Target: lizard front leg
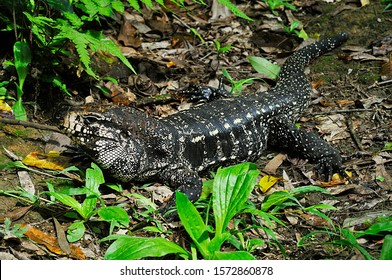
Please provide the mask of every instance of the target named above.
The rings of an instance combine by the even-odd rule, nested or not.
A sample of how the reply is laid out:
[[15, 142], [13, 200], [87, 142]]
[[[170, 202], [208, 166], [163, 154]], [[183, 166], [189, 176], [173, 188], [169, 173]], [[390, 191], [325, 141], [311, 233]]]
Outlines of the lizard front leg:
[[[201, 179], [197, 173], [188, 168], [184, 167], [185, 168], [168, 169], [162, 172], [160, 176], [162, 181], [166, 182], [172, 187], [181, 192], [185, 194], [191, 202], [195, 201], [200, 197], [202, 190], [202, 183]], [[160, 212], [164, 214], [169, 210], [175, 206], [175, 194], [170, 198], [170, 199], [165, 206], [160, 209]], [[173, 212], [165, 216], [168, 220], [172, 220], [176, 218], [177, 212]]]

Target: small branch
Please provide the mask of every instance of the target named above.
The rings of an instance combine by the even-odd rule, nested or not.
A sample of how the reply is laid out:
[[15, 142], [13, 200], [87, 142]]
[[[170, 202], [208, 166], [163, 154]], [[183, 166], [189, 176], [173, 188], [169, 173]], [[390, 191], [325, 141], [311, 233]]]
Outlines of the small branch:
[[63, 133], [63, 131], [58, 128], [59, 127], [47, 125], [30, 122], [4, 118], [0, 118], [0, 123], [2, 123], [14, 125], [20, 125], [26, 127], [30, 127], [43, 130], [47, 130], [56, 132], [61, 133]]
[[355, 109], [349, 109], [335, 110], [320, 112], [312, 112], [311, 115], [319, 115], [332, 114], [345, 113], [360, 112], [377, 111], [376, 109], [365, 109], [357, 108]]
[[384, 81], [378, 82], [377, 81], [372, 85], [367, 88], [370, 89], [381, 86], [385, 85], [390, 84], [392, 83], [392, 80], [388, 80]]
[[360, 151], [364, 151], [364, 149], [359, 138], [358, 137], [353, 127], [352, 119], [352, 117], [351, 113], [347, 119], [347, 125], [349, 129], [350, 134], [355, 143], [360, 150]]

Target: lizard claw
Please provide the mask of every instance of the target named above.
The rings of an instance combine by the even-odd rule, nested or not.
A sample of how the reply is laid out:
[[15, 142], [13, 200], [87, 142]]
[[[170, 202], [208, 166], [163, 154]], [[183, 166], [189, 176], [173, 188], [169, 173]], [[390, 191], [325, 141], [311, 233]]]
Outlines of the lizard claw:
[[321, 178], [326, 182], [332, 181], [332, 177], [335, 172], [350, 182], [351, 182], [351, 179], [347, 174], [342, 166], [342, 162], [341, 158], [339, 154], [334, 154], [336, 155], [326, 156], [319, 160], [319, 161], [315, 168], [316, 170], [317, 176]]

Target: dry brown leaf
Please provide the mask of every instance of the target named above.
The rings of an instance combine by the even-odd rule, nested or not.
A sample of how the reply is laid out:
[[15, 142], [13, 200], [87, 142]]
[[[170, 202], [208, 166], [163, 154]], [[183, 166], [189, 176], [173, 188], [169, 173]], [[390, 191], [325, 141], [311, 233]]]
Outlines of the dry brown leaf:
[[[50, 251], [56, 254], [60, 255], [64, 255], [66, 254], [59, 246], [59, 244], [57, 238], [53, 236], [47, 234], [38, 229], [26, 224], [22, 224], [21, 228], [27, 228], [27, 232], [26, 230], [25, 235], [26, 236], [33, 241], [43, 246], [44, 246]], [[70, 246], [71, 252], [70, 257], [82, 260], [86, 259], [86, 258], [80, 247], [74, 246], [76, 245], [71, 244]]]
[[264, 168], [263, 170], [267, 173], [270, 174], [276, 174], [277, 169], [280, 167], [284, 160], [286, 160], [287, 156], [286, 154], [279, 153], [279, 154], [275, 156], [272, 160], [270, 160]]
[[314, 89], [318, 88], [320, 86], [324, 83], [324, 80], [320, 79], [320, 80], [315, 81], [311, 83], [311, 87]]
[[381, 70], [380, 72], [382, 80], [388, 80], [392, 79], [392, 59], [390, 58], [388, 62], [383, 63], [381, 66]]
[[27, 206], [25, 207], [20, 207], [10, 212], [9, 212], [4, 215], [0, 215], [0, 222], [3, 223], [6, 218], [10, 219], [11, 221], [15, 221], [19, 219], [25, 215], [29, 210], [31, 207], [32, 206]]
[[330, 226], [329, 222], [323, 218], [317, 215], [304, 213], [300, 213], [301, 217], [305, 220], [305, 222], [313, 227], [317, 228], [321, 228], [323, 229]]
[[71, 249], [66, 237], [65, 231], [64, 230], [56, 218], [53, 218], [54, 223], [56, 231], [57, 238], [59, 245], [59, 246], [63, 252], [64, 252], [68, 255], [72, 254], [71, 253]]

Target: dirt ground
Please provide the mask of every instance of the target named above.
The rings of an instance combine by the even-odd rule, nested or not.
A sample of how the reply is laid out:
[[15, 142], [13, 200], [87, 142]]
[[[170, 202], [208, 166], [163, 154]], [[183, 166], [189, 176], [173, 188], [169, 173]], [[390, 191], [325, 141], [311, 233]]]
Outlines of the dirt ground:
[[[391, 141], [392, 120], [391, 116], [392, 70], [390, 54], [392, 50], [392, 12], [383, 13], [384, 6], [375, 0], [362, 8], [358, 1], [343, 1], [335, 3], [326, 3], [322, 1], [299, 1], [298, 11], [280, 12], [276, 16], [259, 5], [239, 5], [255, 21], [248, 23], [244, 20], [232, 17], [209, 23], [210, 9], [191, 9], [191, 16], [179, 12], [177, 17], [157, 18], [151, 15], [144, 23], [163, 36], [153, 42], [170, 42], [171, 47], [155, 48], [153, 44], [150, 50], [142, 43], [121, 41], [125, 50], [136, 50], [131, 60], [141, 75], [142, 82], [121, 67], [100, 68], [101, 71], [119, 80], [122, 92], [133, 83], [144, 87], [139, 93], [132, 94], [131, 103], [154, 115], [164, 116], [176, 112], [181, 105], [187, 106], [184, 98], [175, 94], [175, 89], [184, 87], [190, 83], [217, 85], [221, 72], [213, 69], [225, 68], [235, 80], [251, 77], [260, 77], [246, 60], [249, 55], [263, 56], [279, 63], [301, 43], [301, 39], [282, 30], [279, 20], [293, 17], [299, 20], [310, 37], [316, 34], [325, 37], [341, 32], [350, 33], [349, 41], [342, 47], [316, 60], [309, 68], [309, 77], [315, 88], [311, 105], [298, 122], [303, 129], [314, 130], [339, 151], [345, 159], [344, 168], [352, 173], [352, 182], [340, 185], [326, 186], [333, 196], [311, 194], [301, 200], [306, 206], [326, 202], [338, 209], [327, 213], [336, 226], [360, 230], [365, 227], [365, 222], [381, 216], [392, 216], [392, 151], [385, 148], [385, 144]], [[321, 244], [322, 239], [328, 240], [327, 236], [319, 236], [311, 246], [297, 247], [297, 241], [311, 231], [322, 229], [325, 224], [314, 218], [294, 210], [286, 209], [282, 218], [288, 227], [276, 227], [275, 232], [286, 253], [272, 244], [258, 248], [253, 254], [260, 259], [360, 259], [364, 257], [356, 249], [340, 246]], [[33, 151], [44, 151], [52, 132], [17, 126], [0, 124], [0, 144], [22, 158]], [[59, 210], [42, 201], [42, 207], [34, 206], [13, 223], [32, 225], [49, 234], [55, 235], [52, 217], [57, 217], [64, 228], [71, 222], [57, 214]], [[49, 251], [26, 239], [0, 240], [0, 252], [10, 254], [17, 258], [40, 259], [67, 258]], [[314, 172], [311, 165], [295, 159], [287, 159], [276, 169], [276, 176], [283, 176], [295, 187], [318, 183], [313, 179]], [[105, 235], [89, 230], [80, 245], [89, 259], [101, 259], [108, 245], [97, 241]], [[45, 98], [45, 90], [41, 89], [37, 99], [32, 92], [29, 110], [31, 121], [52, 124], [52, 117], [45, 112]], [[0, 190], [17, 190], [20, 184], [15, 169], [0, 171]], [[0, 217], [26, 205], [19, 199], [7, 196], [0, 196]], [[167, 238], [179, 243], [188, 243], [184, 230], [176, 224], [163, 224], [173, 234], [163, 234]], [[358, 241], [372, 255], [378, 258], [383, 238], [367, 239], [363, 238]], [[266, 89], [273, 85], [273, 80], [264, 79], [268, 83], [257, 81], [243, 88], [243, 94], [250, 94], [257, 90]], [[38, 191], [46, 190], [47, 175], [30, 172], [34, 188]], [[100, 93], [74, 82], [73, 87], [82, 97], [91, 94], [97, 99]], [[213, 50], [212, 41], [218, 39], [222, 45], [234, 46], [230, 51], [218, 55]], [[267, 151], [258, 163], [261, 170], [278, 154], [274, 151]], [[195, 28], [211, 47], [207, 48], [189, 33], [189, 27]], [[251, 197], [251, 201], [261, 201], [265, 195], [256, 188]], [[0, 165], [10, 161], [5, 151], [0, 149]], [[270, 191], [286, 189], [289, 183], [281, 181]], [[247, 237], [268, 238], [265, 234], [254, 230]], [[133, 219], [132, 228], [142, 227], [143, 218]], [[149, 42], [147, 34], [139, 34], [141, 42]], [[117, 39], [119, 30], [107, 32]], [[130, 185], [123, 185], [130, 192], [134, 192]], [[165, 99], [154, 98], [159, 92]], [[169, 57], [175, 65], [168, 67]], [[185, 52], [185, 40], [190, 43]]]

